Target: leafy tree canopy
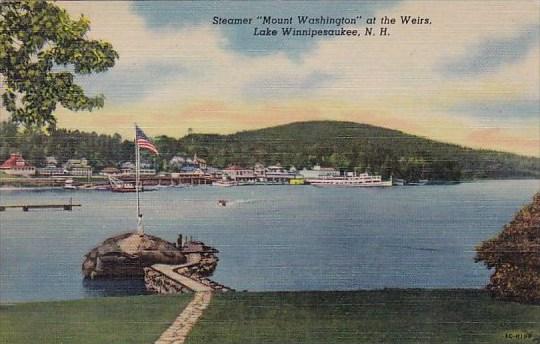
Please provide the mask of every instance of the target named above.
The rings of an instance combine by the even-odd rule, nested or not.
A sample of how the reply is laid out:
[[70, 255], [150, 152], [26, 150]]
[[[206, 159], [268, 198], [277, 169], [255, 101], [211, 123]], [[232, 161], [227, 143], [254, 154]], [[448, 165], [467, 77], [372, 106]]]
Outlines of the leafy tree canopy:
[[540, 304], [540, 192], [534, 196], [532, 203], [522, 208], [510, 223], [505, 226], [502, 232], [490, 239], [483, 242], [477, 249], [476, 261], [482, 261], [488, 268], [495, 269], [486, 288], [497, 298], [527, 303]]
[[55, 128], [56, 119], [53, 113], [58, 103], [64, 107], [73, 111], [86, 110], [102, 107], [104, 103], [104, 96], [87, 97], [81, 87], [74, 83], [74, 73], [85, 74], [105, 71], [114, 65], [118, 55], [110, 43], [99, 40], [89, 40], [86, 35], [90, 28], [88, 19], [82, 15], [78, 20], [72, 20], [66, 11], [49, 2], [29, 0], [13, 2], [0, 2], [0, 82], [2, 86], [2, 103], [10, 114], [13, 122], [29, 127], [40, 128], [44, 127]]

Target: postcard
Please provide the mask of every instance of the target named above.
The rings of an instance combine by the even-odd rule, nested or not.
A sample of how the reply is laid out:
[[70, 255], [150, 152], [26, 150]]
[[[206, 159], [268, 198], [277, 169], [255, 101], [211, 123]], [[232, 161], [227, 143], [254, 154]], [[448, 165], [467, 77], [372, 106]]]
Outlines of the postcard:
[[240, 343], [540, 343], [540, 3], [536, 1], [446, 1], [424, 0], [380, 1], [19, 1], [0, 2], [0, 343]]

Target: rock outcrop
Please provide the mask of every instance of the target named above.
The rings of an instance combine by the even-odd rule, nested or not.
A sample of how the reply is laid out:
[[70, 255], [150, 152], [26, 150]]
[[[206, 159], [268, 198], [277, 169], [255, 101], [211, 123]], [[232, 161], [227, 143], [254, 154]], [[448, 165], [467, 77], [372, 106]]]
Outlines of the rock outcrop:
[[119, 235], [108, 239], [85, 255], [85, 259], [82, 265], [82, 271], [85, 278], [114, 277], [131, 277], [142, 278], [144, 275], [144, 268], [156, 264], [167, 264], [176, 265], [186, 263], [186, 256], [174, 244], [154, 236], [146, 234], [141, 235], [131, 232]]

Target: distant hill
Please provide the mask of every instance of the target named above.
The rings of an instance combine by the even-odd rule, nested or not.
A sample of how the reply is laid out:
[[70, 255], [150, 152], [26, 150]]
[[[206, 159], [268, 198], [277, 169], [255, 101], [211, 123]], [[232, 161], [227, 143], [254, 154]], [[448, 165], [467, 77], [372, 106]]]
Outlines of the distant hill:
[[279, 163], [284, 166], [309, 167], [317, 164], [351, 170], [355, 169], [381, 173], [386, 177], [391, 175], [411, 180], [424, 178], [446, 180], [478, 178], [503, 178], [540, 177], [540, 159], [536, 158], [520, 156], [516, 154], [474, 149], [443, 143], [393, 130], [369, 125], [350, 122], [321, 121], [295, 123], [257, 130], [245, 131], [230, 135], [215, 135], [193, 134], [180, 139], [178, 143], [185, 149], [186, 153], [196, 153], [201, 157], [206, 158], [210, 164], [222, 167], [231, 164], [250, 166], [259, 161], [266, 165]]
[[[298, 169], [319, 165], [349, 170], [366, 171], [411, 180], [420, 179], [451, 180], [481, 178], [540, 178], [540, 159], [513, 154], [486, 150], [479, 150], [443, 143], [393, 130], [352, 122], [315, 121], [295, 123], [257, 130], [245, 131], [229, 135], [205, 134], [192, 134], [179, 139], [159, 135], [154, 139], [160, 151], [160, 157], [145, 156], [146, 160], [153, 159], [159, 170], [167, 170], [169, 160], [176, 155], [194, 155], [206, 159], [209, 165], [223, 167], [232, 164], [252, 166], [258, 161], [266, 165], [279, 163], [284, 166], [294, 166]], [[0, 127], [0, 159], [6, 159], [12, 151], [21, 152], [27, 160], [37, 166], [44, 165], [45, 156], [56, 156], [60, 163], [70, 158], [87, 158], [96, 169], [116, 165], [120, 162], [133, 160], [133, 142], [122, 139], [120, 135], [107, 135], [59, 129], [49, 135], [38, 132], [19, 132], [12, 124], [2, 123]]]

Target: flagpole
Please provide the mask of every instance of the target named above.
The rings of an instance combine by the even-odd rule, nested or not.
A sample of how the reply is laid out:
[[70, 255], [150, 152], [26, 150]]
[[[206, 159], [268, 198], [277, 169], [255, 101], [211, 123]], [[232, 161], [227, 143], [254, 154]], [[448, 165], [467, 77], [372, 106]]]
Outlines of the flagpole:
[[137, 218], [137, 231], [140, 235], [144, 234], [144, 229], [142, 221], [142, 215], [140, 209], [140, 198], [139, 194], [140, 182], [140, 149], [137, 140], [137, 133], [135, 138], [136, 160], [136, 180], [135, 184], [136, 194]]

